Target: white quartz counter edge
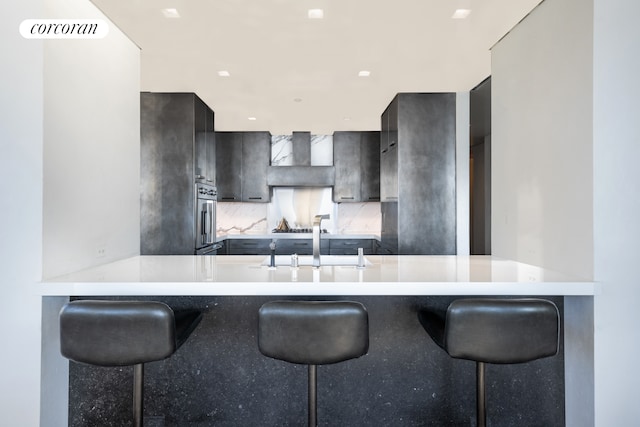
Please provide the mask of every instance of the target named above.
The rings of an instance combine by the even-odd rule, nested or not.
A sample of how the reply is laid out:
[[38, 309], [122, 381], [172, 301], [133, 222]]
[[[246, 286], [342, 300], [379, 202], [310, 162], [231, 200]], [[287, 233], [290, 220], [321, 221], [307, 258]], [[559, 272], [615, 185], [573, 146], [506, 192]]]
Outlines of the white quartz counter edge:
[[150, 296], [154, 295], [233, 296], [322, 296], [375, 295], [387, 296], [452, 295], [504, 295], [591, 296], [599, 293], [598, 284], [529, 265], [492, 257], [426, 256], [367, 256], [372, 265], [363, 270], [348, 266], [324, 266], [315, 270], [310, 267], [294, 269], [285, 265], [274, 270], [260, 265], [263, 256], [188, 256], [142, 257], [138, 256], [44, 281], [39, 285], [41, 296]]

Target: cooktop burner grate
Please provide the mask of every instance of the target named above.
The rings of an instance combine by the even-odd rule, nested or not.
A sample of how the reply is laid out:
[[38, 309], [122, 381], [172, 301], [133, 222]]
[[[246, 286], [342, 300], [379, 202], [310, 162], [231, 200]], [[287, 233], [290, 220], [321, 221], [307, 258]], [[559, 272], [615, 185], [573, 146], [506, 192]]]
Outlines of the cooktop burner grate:
[[[312, 233], [314, 229], [310, 228], [295, 228], [293, 229], [284, 230], [278, 229], [273, 229], [272, 232], [275, 233]], [[328, 233], [327, 229], [322, 229], [321, 232], [322, 234]]]

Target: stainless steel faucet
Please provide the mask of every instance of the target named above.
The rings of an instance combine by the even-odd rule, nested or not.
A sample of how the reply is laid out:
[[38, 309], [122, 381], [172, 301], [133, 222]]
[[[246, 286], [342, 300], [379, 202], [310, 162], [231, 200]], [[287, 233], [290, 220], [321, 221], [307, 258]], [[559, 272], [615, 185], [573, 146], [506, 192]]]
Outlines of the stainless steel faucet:
[[313, 243], [313, 267], [318, 268], [320, 267], [320, 245], [321, 223], [322, 219], [330, 219], [330, 214], [324, 214], [322, 215], [316, 215], [314, 218], [312, 231]]

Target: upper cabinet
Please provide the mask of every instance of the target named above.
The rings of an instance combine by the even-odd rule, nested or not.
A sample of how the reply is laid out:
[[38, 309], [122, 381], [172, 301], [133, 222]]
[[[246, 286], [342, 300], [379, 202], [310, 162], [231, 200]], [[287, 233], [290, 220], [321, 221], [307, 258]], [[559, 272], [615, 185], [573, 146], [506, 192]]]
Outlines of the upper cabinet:
[[215, 159], [214, 122], [214, 112], [199, 98], [195, 95], [194, 99], [195, 143], [195, 173], [197, 181], [211, 184], [215, 184], [215, 168], [216, 164]]
[[333, 161], [335, 169], [335, 183], [333, 193], [333, 200], [338, 203], [345, 202], [367, 202], [380, 200], [380, 153], [379, 148], [380, 132], [372, 131], [361, 132], [353, 131], [339, 131], [333, 133]]
[[380, 197], [382, 201], [398, 201], [398, 102], [394, 100], [382, 114], [381, 121], [381, 132], [379, 152], [380, 152]]
[[270, 192], [267, 182], [267, 172], [270, 164], [271, 150], [271, 136], [269, 132], [215, 132], [216, 141], [215, 145], [216, 153], [216, 179], [218, 194], [218, 201], [223, 202], [270, 202]]
[[268, 132], [242, 132], [242, 201], [247, 202], [270, 202], [270, 191], [267, 181], [267, 174], [270, 163], [271, 155], [271, 134]]
[[235, 201], [241, 201], [242, 197], [242, 133], [238, 132], [215, 132], [216, 146], [216, 182], [218, 194], [218, 201], [222, 202]]

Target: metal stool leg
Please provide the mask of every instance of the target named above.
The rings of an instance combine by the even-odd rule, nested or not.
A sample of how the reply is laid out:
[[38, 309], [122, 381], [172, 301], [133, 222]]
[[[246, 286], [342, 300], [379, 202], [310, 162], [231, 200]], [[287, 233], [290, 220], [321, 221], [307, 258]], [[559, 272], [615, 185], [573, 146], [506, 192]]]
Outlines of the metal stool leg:
[[309, 365], [308, 368], [308, 423], [309, 427], [317, 427], [317, 365]]
[[486, 427], [486, 407], [485, 384], [485, 362], [476, 362], [477, 390], [477, 427]]
[[133, 409], [134, 427], [143, 427], [143, 398], [144, 368], [144, 364], [142, 363], [134, 365], [134, 374], [133, 397]]

